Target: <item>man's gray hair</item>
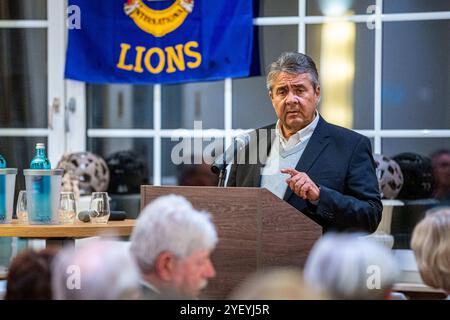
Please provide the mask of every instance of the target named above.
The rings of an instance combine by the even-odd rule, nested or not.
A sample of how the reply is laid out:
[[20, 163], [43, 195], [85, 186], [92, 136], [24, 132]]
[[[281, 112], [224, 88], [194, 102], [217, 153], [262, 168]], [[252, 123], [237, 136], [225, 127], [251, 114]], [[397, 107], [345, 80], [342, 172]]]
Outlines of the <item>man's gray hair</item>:
[[268, 91], [271, 91], [275, 80], [279, 73], [283, 72], [291, 74], [301, 74], [308, 73], [310, 77], [314, 91], [319, 85], [319, 78], [317, 69], [315, 64], [313, 60], [308, 56], [304, 54], [295, 52], [283, 52], [280, 56], [276, 61], [271, 64], [268, 73], [266, 82]]
[[314, 246], [306, 262], [304, 271], [305, 281], [313, 288], [323, 293], [329, 294], [333, 299], [383, 299], [392, 287], [399, 273], [398, 265], [390, 250], [371, 239], [357, 234], [325, 234]]
[[163, 252], [170, 252], [181, 258], [185, 258], [199, 250], [213, 250], [218, 241], [217, 233], [208, 213], [196, 210], [192, 206], [184, 197], [175, 195], [166, 195], [155, 200], [145, 207], [138, 218], [131, 236], [131, 251], [136, 259], [141, 271], [146, 272], [153, 270], [155, 261], [158, 255]]
[[52, 266], [52, 284], [53, 298], [56, 300], [98, 300], [137, 299], [140, 295], [140, 273], [135, 261], [129, 251], [129, 247], [127, 243], [116, 241], [106, 241], [90, 240], [81, 247], [73, 248], [65, 248], [56, 256]]

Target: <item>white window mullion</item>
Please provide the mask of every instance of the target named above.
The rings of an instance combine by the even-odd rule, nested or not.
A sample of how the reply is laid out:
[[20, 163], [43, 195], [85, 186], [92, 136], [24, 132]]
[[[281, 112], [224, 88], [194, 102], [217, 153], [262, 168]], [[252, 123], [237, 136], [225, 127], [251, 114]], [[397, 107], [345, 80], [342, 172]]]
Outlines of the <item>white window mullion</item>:
[[376, 3], [377, 8], [375, 20], [375, 56], [374, 73], [375, 77], [374, 82], [374, 131], [375, 131], [373, 152], [379, 155], [382, 151], [381, 142], [382, 118], [382, 26], [381, 17], [383, 5], [383, 0], [377, 0]]
[[[87, 128], [86, 123], [86, 83], [72, 80], [66, 80], [66, 103], [67, 109], [66, 111], [68, 119], [68, 128], [66, 128], [66, 152], [76, 152], [85, 151], [87, 146], [86, 131]], [[89, 135], [89, 129], [88, 131], [88, 137]]]
[[36, 28], [41, 28], [46, 29], [49, 25], [49, 24], [47, 20], [0, 20], [0, 28], [25, 28], [29, 29]]
[[225, 80], [224, 87], [225, 85], [224, 92], [225, 90], [224, 99], [224, 122], [225, 136], [226, 134], [225, 141], [225, 146], [227, 146], [231, 145], [232, 135], [232, 79], [230, 78], [226, 78]]
[[416, 21], [439, 20], [445, 20], [450, 19], [450, 11], [445, 11], [447, 12], [425, 12], [409, 13], [387, 14], [382, 14], [382, 21], [386, 22], [389, 21], [389, 22], [396, 21], [398, 22], [403, 21]]
[[298, 1], [299, 11], [299, 15], [300, 19], [298, 33], [298, 52], [302, 53], [306, 53], [306, 26], [305, 22], [306, 12], [306, 1], [304, 0], [300, 0]]
[[0, 129], [0, 137], [47, 137], [49, 134], [49, 130], [47, 129], [31, 128], [4, 128]]
[[423, 129], [413, 130], [410, 129], [406, 130], [381, 130], [381, 137], [386, 138], [450, 138], [450, 130], [442, 129], [431, 130]]
[[[47, 5], [48, 28], [47, 37], [48, 85], [48, 108], [49, 116], [48, 157], [54, 168], [65, 151], [65, 138], [64, 125], [65, 103], [64, 72], [65, 50], [65, 34], [66, 30], [65, 7], [66, 9], [65, 1], [55, 0], [48, 0]], [[59, 100], [59, 104], [57, 109], [51, 107]]]
[[158, 84], [153, 87], [154, 96], [153, 99], [153, 124], [154, 128], [153, 128], [155, 135], [153, 141], [153, 185], [157, 186], [161, 186], [161, 180], [162, 175], [161, 168], [161, 159], [162, 155], [161, 142], [161, 111], [162, 101], [161, 90], [161, 86], [162, 85]]
[[264, 17], [254, 18], [253, 21], [253, 25], [260, 26], [269, 26], [290, 25], [298, 25], [300, 21], [298, 16], [294, 16], [292, 17]]

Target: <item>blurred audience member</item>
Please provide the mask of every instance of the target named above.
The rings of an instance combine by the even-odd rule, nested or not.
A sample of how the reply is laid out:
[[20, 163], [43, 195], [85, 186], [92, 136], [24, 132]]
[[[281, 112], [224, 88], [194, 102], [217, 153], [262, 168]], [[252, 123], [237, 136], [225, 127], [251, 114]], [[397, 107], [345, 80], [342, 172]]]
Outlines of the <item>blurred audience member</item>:
[[443, 207], [433, 209], [428, 211], [424, 219], [418, 223], [413, 232], [411, 242], [411, 247], [414, 252], [420, 274], [425, 284], [435, 288], [444, 290], [449, 295], [446, 299], [450, 299], [450, 207]]
[[384, 299], [390, 299], [390, 291], [399, 272], [398, 267], [390, 250], [372, 240], [362, 237], [357, 234], [326, 234], [314, 246], [307, 260], [304, 271], [305, 281], [312, 287], [322, 293], [328, 294], [332, 299], [359, 299], [363, 300]]
[[52, 286], [54, 299], [59, 300], [105, 300], [128, 299], [140, 299], [139, 272], [134, 260], [129, 253], [129, 248], [124, 243], [108, 241], [91, 241], [81, 247], [64, 249], [55, 259], [53, 266]]
[[135, 258], [141, 271], [141, 282], [144, 293], [144, 298], [152, 299], [171, 298], [175, 299], [182, 298], [194, 298], [198, 297], [202, 289], [206, 287], [208, 279], [215, 276], [215, 271], [209, 256], [218, 242], [216, 230], [207, 213], [196, 211], [184, 197], [173, 195], [167, 195], [159, 198], [152, 202], [141, 212], [131, 237], [131, 251]]
[[433, 195], [433, 197], [443, 202], [450, 204], [450, 149], [443, 149], [435, 152], [431, 155], [431, 159], [432, 163], [433, 173], [435, 181], [435, 185]]
[[251, 275], [247, 278], [235, 289], [234, 289], [229, 298], [233, 300], [320, 300], [326, 298], [322, 295], [320, 295], [310, 288], [304, 281], [302, 273], [298, 270], [291, 268], [276, 268], [270, 270], [262, 271]]
[[218, 186], [218, 175], [214, 174], [211, 170], [211, 166], [206, 164], [182, 164], [177, 167], [177, 175], [178, 185], [183, 186]]
[[28, 250], [28, 249], [21, 252], [15, 257], [11, 263], [7, 279], [7, 288], [5, 298], [5, 300], [48, 300], [52, 299], [51, 280], [51, 264], [57, 252], [55, 249], [48, 248], [40, 251]]

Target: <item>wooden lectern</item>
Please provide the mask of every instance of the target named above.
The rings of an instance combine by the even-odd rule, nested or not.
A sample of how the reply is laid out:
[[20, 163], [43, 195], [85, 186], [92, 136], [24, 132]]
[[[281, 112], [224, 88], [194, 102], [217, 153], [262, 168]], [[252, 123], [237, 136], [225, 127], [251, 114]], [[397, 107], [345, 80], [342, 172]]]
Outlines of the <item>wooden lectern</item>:
[[212, 256], [212, 260], [217, 274], [215, 278], [210, 280], [209, 284], [204, 293], [204, 298], [223, 299], [249, 274], [263, 268], [275, 266], [288, 266], [303, 267], [310, 249], [323, 232], [321, 227], [296, 209], [274, 195], [266, 189], [258, 188], [228, 188], [206, 187], [163, 187], [141, 186], [141, 209], [150, 202], [159, 196], [171, 194], [182, 195], [190, 201], [195, 208], [210, 212], [218, 231], [219, 241], [218, 245]]

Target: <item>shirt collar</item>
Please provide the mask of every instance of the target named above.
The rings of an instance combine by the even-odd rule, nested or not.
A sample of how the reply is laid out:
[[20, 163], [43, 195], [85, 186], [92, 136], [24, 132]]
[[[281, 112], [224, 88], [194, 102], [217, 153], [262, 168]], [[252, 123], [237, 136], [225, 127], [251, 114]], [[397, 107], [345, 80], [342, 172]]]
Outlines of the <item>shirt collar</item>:
[[314, 131], [318, 123], [319, 119], [319, 115], [317, 111], [315, 113], [315, 117], [312, 122], [302, 129], [298, 131], [287, 139], [284, 136], [281, 129], [281, 125], [280, 120], [277, 121], [276, 126], [276, 134], [279, 138], [279, 140], [283, 149], [287, 149], [292, 147], [305, 140], [310, 138]]
[[153, 285], [147, 281], [146, 281], [143, 279], [139, 279], [140, 284], [145, 287], [146, 287], [151, 290], [157, 293], [158, 294], [160, 294], [160, 291]]

